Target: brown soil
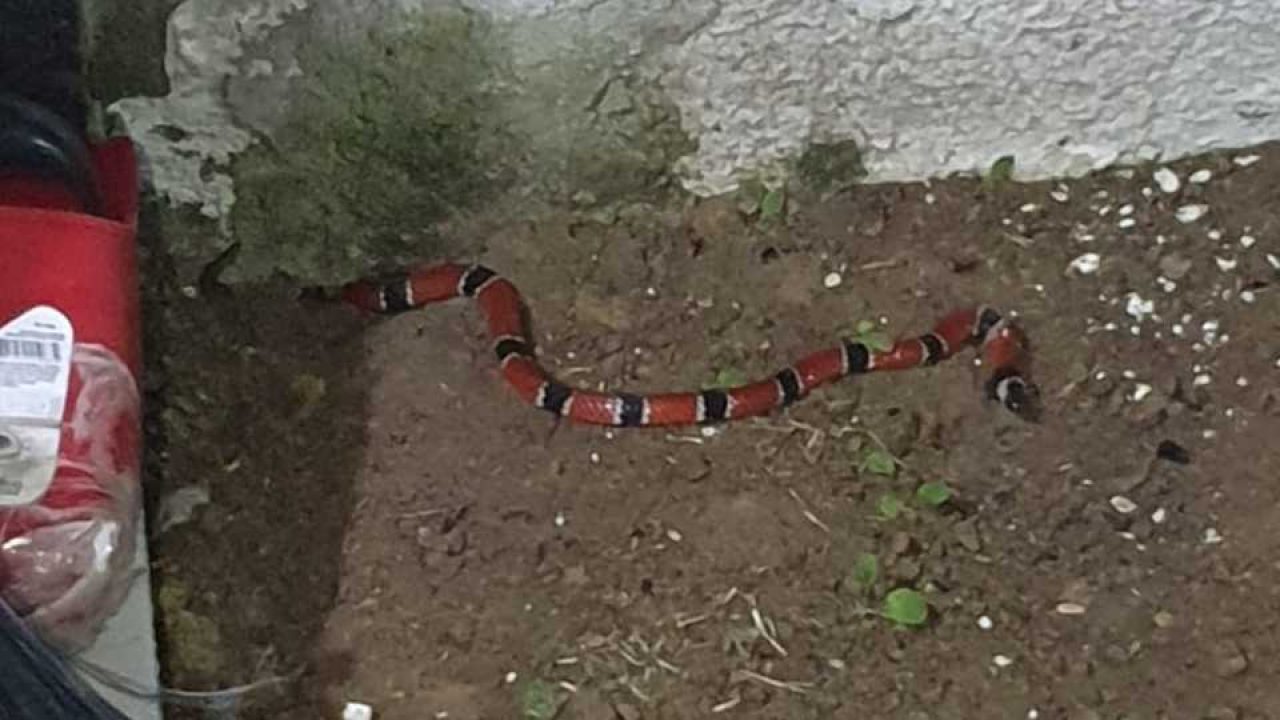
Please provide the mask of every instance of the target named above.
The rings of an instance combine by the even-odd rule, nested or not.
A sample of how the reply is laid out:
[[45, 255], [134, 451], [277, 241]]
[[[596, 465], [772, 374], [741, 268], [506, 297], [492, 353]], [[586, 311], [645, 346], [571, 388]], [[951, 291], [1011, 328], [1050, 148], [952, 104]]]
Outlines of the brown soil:
[[[1280, 454], [1272, 449], [1280, 427], [1280, 294], [1269, 254], [1280, 255], [1280, 151], [1266, 146], [1259, 163], [1240, 168], [1226, 155], [1177, 162], [1184, 186], [1175, 197], [1153, 190], [1149, 168], [1064, 182], [1065, 203], [1051, 198], [1057, 182], [984, 189], [977, 180], [858, 188], [828, 200], [801, 198], [784, 223], [761, 225], [722, 200], [680, 209], [636, 207], [607, 225], [571, 214], [513, 224], [489, 235], [483, 261], [507, 274], [527, 297], [545, 365], [573, 384], [647, 390], [698, 388], [725, 371], [758, 376], [883, 316], [892, 335], [918, 332], [959, 303], [983, 302], [1014, 311], [1033, 340], [1047, 410], [1041, 423], [1029, 426], [981, 398], [982, 372], [966, 354], [933, 369], [857, 378], [821, 390], [786, 412], [705, 432], [557, 427], [545, 413], [521, 405], [500, 381], [477, 309], [458, 302], [367, 325], [343, 309], [299, 304], [284, 294], [247, 290], [174, 302], [166, 410], [204, 419], [186, 439], [169, 438], [159, 498], [193, 481], [208, 485], [212, 501], [155, 541], [160, 591], [182, 589], [164, 605], [169, 684], [223, 687], [307, 666], [306, 678], [251, 714], [255, 717], [337, 718], [346, 700], [370, 703], [381, 720], [436, 718], [859, 718], [1280, 718], [1280, 535]], [[901, 628], [876, 613], [886, 592], [913, 586], [930, 600], [928, 624]], [[883, 446], [901, 460], [893, 478], [859, 469], [868, 450]], [[923, 481], [945, 482], [956, 495], [937, 509], [914, 500]], [[851, 582], [860, 554], [876, 554], [880, 573], [872, 589]], [[1101, 269], [1086, 277], [1064, 270], [1085, 251], [1101, 255]], [[883, 494], [899, 495], [907, 509], [892, 520], [876, 514]], [[1141, 322], [1125, 313], [1130, 290], [1155, 304]], [[1162, 440], [1186, 448], [1189, 464], [1155, 459]], [[1182, 224], [1174, 207], [1207, 202], [1207, 216]], [[1185, 182], [1192, 169], [1214, 170], [1206, 185]], [[823, 276], [839, 270], [844, 283], [827, 290]], [[1203, 322], [1219, 322], [1207, 344]], [[1117, 494], [1137, 508], [1117, 511]]]

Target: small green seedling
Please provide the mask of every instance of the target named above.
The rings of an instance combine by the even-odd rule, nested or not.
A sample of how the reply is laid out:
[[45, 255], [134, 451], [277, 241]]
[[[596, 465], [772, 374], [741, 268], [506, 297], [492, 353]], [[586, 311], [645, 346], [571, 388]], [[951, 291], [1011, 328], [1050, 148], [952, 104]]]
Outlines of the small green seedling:
[[872, 351], [887, 351], [893, 347], [893, 340], [887, 333], [879, 329], [875, 323], [867, 320], [860, 320], [855, 327], [852, 340], [862, 344]]
[[870, 448], [864, 454], [859, 466], [860, 471], [888, 477], [892, 477], [896, 474], [897, 464], [892, 454], [882, 449]]
[[928, 604], [924, 597], [918, 592], [909, 588], [898, 588], [887, 594], [883, 602], [882, 615], [896, 624], [908, 626], [918, 626], [924, 624], [928, 617]]
[[556, 715], [558, 708], [555, 690], [553, 686], [537, 678], [521, 687], [519, 701], [522, 717], [528, 720], [549, 720]]
[[1015, 167], [1015, 158], [1011, 155], [1007, 155], [999, 158], [992, 164], [984, 180], [984, 184], [990, 187], [997, 186], [1009, 182], [1012, 178]]
[[852, 581], [860, 590], [869, 591], [874, 585], [878, 576], [878, 558], [872, 553], [862, 553], [855, 561], [851, 577]]
[[904, 505], [898, 497], [892, 494], [886, 494], [881, 496], [877, 504], [877, 513], [882, 519], [889, 520], [893, 520], [900, 516], [904, 509]]
[[947, 502], [952, 496], [952, 491], [944, 483], [936, 482], [930, 482], [920, 485], [916, 492], [916, 499], [921, 503], [927, 506], [936, 508], [941, 506]]
[[764, 221], [775, 219], [781, 216], [785, 203], [785, 196], [783, 191], [780, 187], [779, 189], [767, 190], [761, 199], [759, 207], [760, 219]]
[[746, 384], [747, 378], [743, 372], [734, 368], [723, 368], [717, 372], [711, 386], [714, 389], [728, 389]]

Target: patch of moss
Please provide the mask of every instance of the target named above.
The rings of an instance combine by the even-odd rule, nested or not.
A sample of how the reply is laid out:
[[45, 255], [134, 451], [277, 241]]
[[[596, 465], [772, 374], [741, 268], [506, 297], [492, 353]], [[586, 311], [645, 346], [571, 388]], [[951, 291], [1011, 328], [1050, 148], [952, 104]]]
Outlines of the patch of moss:
[[303, 47], [298, 60], [306, 75], [295, 95], [283, 129], [239, 158], [233, 168], [238, 197], [232, 213], [232, 230], [242, 247], [236, 270], [237, 279], [255, 279], [279, 272], [313, 283], [342, 283], [380, 259], [393, 261], [432, 250], [434, 224], [491, 196], [506, 184], [499, 159], [503, 133], [494, 123], [494, 67], [485, 48], [486, 23], [477, 16], [458, 10], [427, 13], [395, 28], [369, 31], [362, 42]]
[[817, 192], [823, 193], [845, 189], [867, 175], [860, 148], [854, 140], [846, 140], [827, 144], [813, 144], [796, 160], [796, 172], [800, 180]]
[[169, 673], [181, 673], [188, 676], [211, 678], [216, 677], [225, 660], [220, 632], [216, 623], [211, 619], [188, 609], [188, 592], [182, 584], [173, 580], [166, 580], [157, 589], [155, 600], [165, 639], [166, 661], [170, 666]]

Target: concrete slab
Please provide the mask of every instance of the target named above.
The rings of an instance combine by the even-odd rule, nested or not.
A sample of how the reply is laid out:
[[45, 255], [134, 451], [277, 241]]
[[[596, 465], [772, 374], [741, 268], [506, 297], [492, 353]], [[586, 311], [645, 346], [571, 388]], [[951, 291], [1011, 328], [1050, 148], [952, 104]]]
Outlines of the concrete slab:
[[[152, 694], [159, 693], [159, 664], [157, 660], [149, 566], [149, 557], [145, 534], [145, 523], [140, 523], [133, 567], [139, 575], [119, 612], [109, 620], [94, 645], [79, 655], [81, 659], [125, 679], [132, 686]], [[131, 720], [163, 720], [163, 711], [158, 701], [137, 697], [106, 685], [89, 675], [82, 673], [103, 698], [119, 709]]]

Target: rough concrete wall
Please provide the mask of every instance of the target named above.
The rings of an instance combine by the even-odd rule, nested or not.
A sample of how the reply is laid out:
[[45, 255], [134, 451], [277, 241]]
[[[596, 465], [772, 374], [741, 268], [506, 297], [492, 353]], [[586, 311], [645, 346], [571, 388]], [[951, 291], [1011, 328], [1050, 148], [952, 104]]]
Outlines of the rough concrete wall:
[[[1015, 155], [1020, 178], [1077, 173], [1117, 161], [1176, 156], [1218, 147], [1246, 145], [1280, 136], [1280, 4], [1269, 0], [817, 0], [470, 0], [469, 6], [500, 17], [508, 44], [503, 61], [515, 68], [510, 89], [512, 108], [538, 107], [548, 144], [572, 144], [554, 113], [580, 114], [579, 94], [606, 100], [612, 79], [659, 81], [697, 148], [678, 164], [685, 186], [703, 195], [730, 191], [740, 179], [799, 156], [809, 144], [854, 140], [862, 149], [868, 180], [907, 180], [985, 168], [999, 156]], [[290, 48], [319, 29], [336, 36], [372, 24], [395, 22], [396, 13], [452, 4], [427, 0], [185, 0], [171, 22], [168, 69], [174, 89], [166, 98], [130, 99], [116, 105], [155, 162], [155, 182], [174, 199], [200, 204], [209, 216], [225, 215], [235, 195], [218, 165], [247, 146], [246, 123], [269, 129], [286, 101], [273, 83], [301, 71], [290, 64]], [[299, 23], [310, 29], [290, 40], [289, 28]], [[224, 88], [239, 87], [239, 99], [229, 104]], [[571, 70], [575, 54], [582, 56], [581, 69]]]
[[1280, 127], [1280, 4], [1270, 0], [734, 0], [722, 2], [716, 19], [682, 45], [672, 48], [671, 90], [701, 148], [689, 167], [695, 188], [710, 193], [730, 188], [735, 171], [797, 153], [809, 139], [855, 139], [862, 147], [870, 180], [903, 180], [984, 168], [1001, 155], [1014, 154], [1020, 173], [1035, 176], [1077, 173], [1116, 161], [1180, 155], [1222, 146], [1238, 146], [1276, 138]]

